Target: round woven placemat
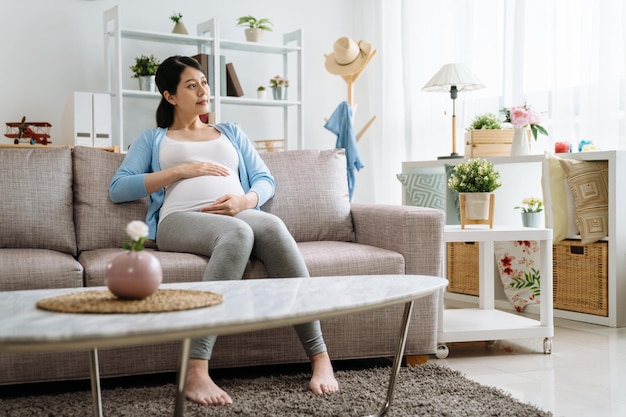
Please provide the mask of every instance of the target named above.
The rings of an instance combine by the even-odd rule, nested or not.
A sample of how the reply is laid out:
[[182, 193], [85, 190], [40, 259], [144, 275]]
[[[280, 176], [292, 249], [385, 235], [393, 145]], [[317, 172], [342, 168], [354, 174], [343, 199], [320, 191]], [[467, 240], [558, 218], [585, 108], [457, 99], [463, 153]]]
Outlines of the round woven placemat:
[[131, 314], [144, 313], [169, 312], [207, 307], [221, 303], [223, 299], [223, 295], [210, 292], [190, 290], [166, 290], [160, 289], [149, 297], [139, 300], [131, 300], [118, 298], [108, 290], [99, 290], [71, 293], [42, 299], [37, 302], [36, 306], [41, 309], [58, 312], [69, 313], [127, 313]]

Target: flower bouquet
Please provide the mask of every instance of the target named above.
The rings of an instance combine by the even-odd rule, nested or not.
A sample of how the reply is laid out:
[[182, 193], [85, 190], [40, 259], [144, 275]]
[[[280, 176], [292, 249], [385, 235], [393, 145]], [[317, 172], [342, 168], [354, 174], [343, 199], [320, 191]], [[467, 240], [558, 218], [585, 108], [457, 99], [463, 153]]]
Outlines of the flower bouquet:
[[526, 103], [521, 106], [513, 106], [509, 108], [502, 108], [501, 111], [505, 117], [505, 122], [509, 122], [516, 128], [523, 129], [521, 128], [529, 127], [534, 138], [536, 140], [539, 133], [548, 136], [548, 131], [539, 124], [542, 122], [542, 115], [534, 110]]

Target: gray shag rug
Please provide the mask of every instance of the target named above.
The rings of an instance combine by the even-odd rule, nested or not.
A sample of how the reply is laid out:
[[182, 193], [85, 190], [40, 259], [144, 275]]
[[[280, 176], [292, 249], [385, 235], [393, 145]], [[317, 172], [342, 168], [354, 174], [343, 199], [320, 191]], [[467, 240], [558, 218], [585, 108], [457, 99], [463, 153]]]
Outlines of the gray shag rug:
[[[234, 404], [226, 407], [205, 407], [186, 401], [185, 416], [284, 416], [288, 417], [307, 416], [361, 416], [376, 413], [383, 403], [390, 375], [390, 366], [377, 368], [338, 370], [336, 374], [342, 391], [333, 395], [317, 396], [308, 391], [309, 374], [302, 372], [249, 377], [215, 378], [219, 385], [231, 394]], [[397, 382], [394, 400], [386, 416], [392, 417], [407, 416], [460, 416], [464, 417], [507, 416], [549, 416], [553, 415], [532, 405], [520, 402], [501, 390], [481, 385], [466, 378], [459, 372], [433, 364], [402, 368]], [[68, 392], [40, 393], [16, 392], [0, 394], [0, 415], [6, 417], [82, 417], [92, 415], [91, 392], [83, 386], [77, 390]], [[122, 387], [108, 387], [103, 383], [103, 408], [105, 417], [169, 416], [173, 414], [175, 388], [174, 381], [171, 377], [171, 381], [147, 386], [138, 383]]]

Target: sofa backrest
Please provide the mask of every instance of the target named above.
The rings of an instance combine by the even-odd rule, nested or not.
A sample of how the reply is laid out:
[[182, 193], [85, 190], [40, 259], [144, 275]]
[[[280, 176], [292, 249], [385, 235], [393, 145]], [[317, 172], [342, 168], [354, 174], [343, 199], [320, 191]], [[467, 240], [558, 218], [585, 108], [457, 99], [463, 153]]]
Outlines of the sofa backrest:
[[0, 165], [1, 169], [0, 190], [1, 205], [0, 216], [0, 248], [29, 248], [48, 249], [76, 255], [76, 242], [72, 206], [72, 173], [71, 152], [69, 148], [37, 148], [15, 149], [5, 148], [0, 150]]
[[[260, 154], [276, 180], [276, 194], [261, 209], [281, 217], [297, 241], [317, 241], [322, 240], [353, 241], [353, 229], [348, 191], [345, 152], [340, 149], [326, 150], [300, 150], [265, 153]], [[102, 248], [121, 247], [128, 238], [124, 230], [127, 223], [133, 220], [145, 220], [149, 199], [145, 198], [134, 202], [115, 204], [111, 202], [108, 191], [110, 180], [126, 155], [84, 147], [76, 147], [73, 152], [74, 180], [74, 219], [76, 226], [76, 239], [79, 252]]]
[[337, 241], [352, 241], [354, 238], [347, 179], [347, 167], [344, 149], [331, 149], [329, 150], [296, 150], [280, 152], [269, 152], [260, 154], [276, 180], [276, 195], [263, 206], [262, 210], [275, 214], [283, 220], [297, 242], [326, 240]]
[[126, 225], [133, 220], [145, 221], [146, 213], [149, 201], [148, 197], [136, 201], [117, 204], [112, 203], [109, 197], [109, 184], [111, 179], [124, 158], [125, 154], [108, 152], [94, 148], [84, 147], [74, 147], [73, 154], [74, 178], [74, 217], [76, 228], [77, 247], [79, 252], [104, 248], [121, 248], [124, 242], [129, 241], [125, 229]]

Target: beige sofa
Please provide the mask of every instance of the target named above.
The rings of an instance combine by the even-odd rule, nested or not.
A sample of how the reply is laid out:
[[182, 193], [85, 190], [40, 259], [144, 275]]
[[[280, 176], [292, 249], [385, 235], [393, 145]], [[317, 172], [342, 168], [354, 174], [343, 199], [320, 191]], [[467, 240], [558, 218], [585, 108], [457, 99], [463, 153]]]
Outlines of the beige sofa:
[[[106, 263], [123, 250], [120, 246], [128, 239], [123, 229], [130, 220], [145, 219], [147, 200], [113, 205], [108, 196], [108, 183], [125, 155], [83, 147], [69, 148], [0, 149], [0, 192], [2, 209], [0, 213], [0, 292], [49, 288], [103, 286]], [[444, 215], [440, 210], [405, 206], [349, 204], [344, 150], [323, 151], [306, 150], [261, 154], [277, 181], [276, 195], [262, 209], [280, 215], [296, 239], [312, 276], [376, 274], [423, 274], [441, 276]], [[399, 329], [401, 307], [397, 307], [325, 321], [322, 325], [331, 357], [335, 360], [392, 356]], [[215, 368], [301, 362], [308, 361], [291, 327], [218, 338], [211, 366]], [[0, 353], [0, 384], [89, 378], [89, 360], [86, 352], [59, 353], [16, 354]], [[179, 344], [168, 344], [100, 350], [101, 373], [103, 377], [175, 371]], [[433, 295], [416, 303], [405, 353], [412, 355], [432, 354], [436, 349], [438, 299]], [[163, 252], [153, 249], [164, 270], [164, 283], [201, 280], [207, 259], [193, 254]], [[261, 262], [251, 259], [244, 278], [257, 278], [267, 276]]]

